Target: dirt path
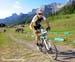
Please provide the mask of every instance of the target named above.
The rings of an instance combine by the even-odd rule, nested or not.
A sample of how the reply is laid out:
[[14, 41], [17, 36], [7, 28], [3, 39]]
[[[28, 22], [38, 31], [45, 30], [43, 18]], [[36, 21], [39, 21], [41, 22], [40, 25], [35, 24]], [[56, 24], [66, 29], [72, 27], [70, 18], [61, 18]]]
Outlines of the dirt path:
[[[48, 56], [46, 54], [44, 54], [38, 51], [36, 48], [35, 44], [30, 42], [27, 42], [21, 39], [17, 39], [17, 38], [15, 38], [11, 33], [8, 33], [8, 35], [14, 42], [17, 45], [18, 44], [22, 45], [23, 47], [21, 48], [21, 47], [17, 48], [15, 50], [9, 53], [10, 56], [9, 56], [9, 58], [6, 59], [7, 58], [1, 57], [2, 61], [4, 61], [4, 62], [6, 61], [6, 62], [54, 62], [54, 60], [51, 58], [51, 56]], [[13, 56], [14, 55], [14, 56]], [[10, 59], [9, 59], [10, 58]]]
[[57, 62], [75, 62], [75, 48], [73, 48], [69, 46], [57, 46], [59, 51], [58, 56], [58, 58]]
[[[58, 60], [55, 61], [55, 60], [52, 59], [52, 57], [50, 57], [49, 55], [46, 55], [36, 50], [36, 47], [34, 43], [31, 43], [31, 42], [27, 42], [21, 39], [18, 39], [14, 37], [13, 35], [9, 33], [8, 36], [17, 43], [24, 45], [26, 49], [28, 50], [29, 53], [32, 53], [30, 54], [31, 56], [29, 56], [26, 60], [24, 60], [24, 62], [75, 62], [75, 49], [68, 46], [59, 46], [59, 45], [57, 47], [59, 51], [59, 53], [58, 53]], [[25, 58], [23, 56], [21, 58]], [[42, 59], [40, 57], [42, 57]], [[37, 57], [37, 56], [39, 56]], [[32, 55], [31, 54], [32, 54]]]

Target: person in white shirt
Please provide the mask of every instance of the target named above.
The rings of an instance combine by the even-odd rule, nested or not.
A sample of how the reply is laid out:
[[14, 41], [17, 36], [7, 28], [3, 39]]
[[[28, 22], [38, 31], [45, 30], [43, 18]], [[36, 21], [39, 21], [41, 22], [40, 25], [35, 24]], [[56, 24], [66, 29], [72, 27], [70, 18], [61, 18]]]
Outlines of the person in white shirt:
[[33, 32], [35, 37], [35, 42], [37, 46], [41, 45], [38, 43], [39, 39], [38, 40], [39, 36], [39, 33], [36, 31], [39, 30], [41, 27], [41, 21], [46, 21], [47, 28], [45, 29], [49, 30], [50, 28], [49, 22], [47, 21], [45, 16], [43, 16], [43, 12], [41, 10], [37, 11], [37, 12], [35, 16], [34, 16], [30, 24], [30, 28]]

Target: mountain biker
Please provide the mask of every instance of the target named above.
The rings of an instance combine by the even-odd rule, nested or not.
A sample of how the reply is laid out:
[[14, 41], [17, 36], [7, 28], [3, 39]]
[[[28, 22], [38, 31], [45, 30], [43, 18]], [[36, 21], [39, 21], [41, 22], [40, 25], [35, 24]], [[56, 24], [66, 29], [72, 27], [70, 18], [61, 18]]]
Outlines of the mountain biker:
[[45, 20], [43, 21], [45, 21], [47, 26], [46, 30], [49, 30], [50, 28], [49, 22], [47, 21], [45, 16], [43, 16], [43, 12], [40, 10], [39, 9], [36, 13], [36, 14], [33, 18], [30, 24], [30, 28], [33, 32], [35, 37], [35, 42], [37, 46], [42, 45], [38, 43], [39, 39], [38, 40], [39, 36], [39, 33], [36, 31], [39, 30], [41, 27], [41, 21]]

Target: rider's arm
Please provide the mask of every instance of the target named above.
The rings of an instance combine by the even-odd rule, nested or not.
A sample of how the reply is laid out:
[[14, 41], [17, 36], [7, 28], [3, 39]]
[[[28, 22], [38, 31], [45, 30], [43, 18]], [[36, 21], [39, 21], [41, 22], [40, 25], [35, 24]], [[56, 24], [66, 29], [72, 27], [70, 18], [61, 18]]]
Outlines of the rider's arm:
[[36, 19], [37, 19], [36, 15], [35, 15], [32, 20], [29, 27], [30, 27], [31, 30], [35, 31], [34, 27]]
[[43, 16], [44, 21], [45, 19], [46, 25], [48, 28], [50, 25], [46, 18], [46, 17]]
[[46, 19], [47, 28], [46, 29], [47, 31], [51, 30], [51, 28], [48, 21]]
[[34, 31], [35, 30], [34, 27], [34, 22], [31, 22], [29, 28], [30, 26], [30, 29]]
[[49, 22], [47, 21], [46, 17], [43, 16], [44, 21], [45, 20], [47, 28], [46, 26], [46, 29], [47, 31], [51, 29]]
[[48, 21], [46, 19], [46, 23], [47, 27], [50, 27], [50, 25]]

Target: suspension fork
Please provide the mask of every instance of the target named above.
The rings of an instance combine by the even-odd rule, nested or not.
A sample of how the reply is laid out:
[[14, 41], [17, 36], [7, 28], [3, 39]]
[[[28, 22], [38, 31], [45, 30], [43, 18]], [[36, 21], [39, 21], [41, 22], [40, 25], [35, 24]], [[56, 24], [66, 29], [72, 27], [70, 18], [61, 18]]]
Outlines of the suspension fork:
[[47, 43], [47, 39], [44, 39], [44, 43], [46, 48], [47, 48], [48, 51], [49, 49], [49, 45]]

